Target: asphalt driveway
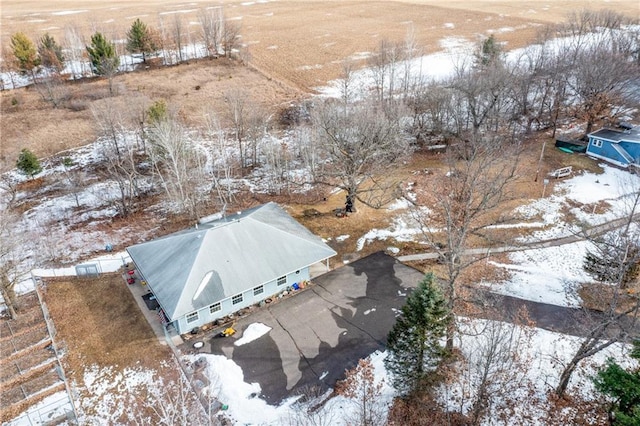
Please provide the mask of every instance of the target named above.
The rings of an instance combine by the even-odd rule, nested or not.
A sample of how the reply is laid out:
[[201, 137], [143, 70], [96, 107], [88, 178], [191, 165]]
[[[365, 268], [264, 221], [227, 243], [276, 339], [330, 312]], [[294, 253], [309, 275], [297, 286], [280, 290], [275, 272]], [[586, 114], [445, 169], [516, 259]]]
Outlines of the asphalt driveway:
[[[418, 284], [423, 277], [422, 273], [383, 253], [376, 253], [314, 279], [313, 285], [289, 298], [265, 307], [238, 321], [235, 327], [239, 332], [231, 338], [210, 338], [211, 353], [228, 356], [243, 369], [245, 382], [256, 382], [260, 384], [263, 398], [271, 404], [277, 404], [285, 398], [312, 387], [329, 388], [342, 378], [345, 370], [354, 367], [359, 360], [384, 347], [387, 334], [395, 322], [397, 311], [404, 305], [407, 293]], [[250, 323], [262, 323], [272, 328], [269, 333], [245, 345], [233, 346], [234, 341], [240, 337]]]

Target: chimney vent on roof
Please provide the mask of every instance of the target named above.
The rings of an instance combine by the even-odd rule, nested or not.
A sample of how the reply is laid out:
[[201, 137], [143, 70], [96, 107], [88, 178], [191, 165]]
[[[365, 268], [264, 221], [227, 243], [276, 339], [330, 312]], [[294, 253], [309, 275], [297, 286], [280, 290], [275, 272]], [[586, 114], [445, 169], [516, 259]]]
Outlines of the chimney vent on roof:
[[225, 214], [226, 208], [226, 204], [225, 204], [220, 212], [212, 214], [213, 215], [206, 216], [198, 220], [199, 225], [200, 224], [204, 224], [222, 219], [225, 217], [226, 213]]

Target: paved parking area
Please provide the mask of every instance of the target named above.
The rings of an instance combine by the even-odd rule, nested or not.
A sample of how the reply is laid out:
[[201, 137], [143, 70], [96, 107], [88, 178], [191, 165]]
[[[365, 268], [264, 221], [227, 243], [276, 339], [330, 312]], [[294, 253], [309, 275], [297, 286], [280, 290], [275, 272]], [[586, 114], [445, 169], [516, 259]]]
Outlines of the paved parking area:
[[[354, 367], [358, 360], [385, 346], [387, 334], [395, 322], [396, 312], [404, 305], [407, 293], [419, 283], [424, 274], [383, 253], [376, 253], [314, 279], [312, 286], [287, 299], [265, 307], [238, 321], [235, 327], [239, 332], [231, 338], [212, 337], [208, 343], [212, 353], [226, 355], [242, 368], [246, 382], [258, 382], [262, 389], [262, 397], [271, 404], [275, 404], [310, 387], [319, 386], [323, 388], [333, 387], [336, 381], [342, 378], [345, 369]], [[257, 321], [272, 328], [267, 334], [243, 346], [234, 346], [234, 341], [241, 337], [248, 325]]]

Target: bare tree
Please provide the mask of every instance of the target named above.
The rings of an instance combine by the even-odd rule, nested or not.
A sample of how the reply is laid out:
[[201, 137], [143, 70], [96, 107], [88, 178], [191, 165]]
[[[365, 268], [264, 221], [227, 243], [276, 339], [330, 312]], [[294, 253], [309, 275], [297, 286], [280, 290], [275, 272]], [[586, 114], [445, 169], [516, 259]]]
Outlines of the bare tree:
[[205, 118], [204, 135], [205, 139], [211, 141], [211, 145], [208, 153], [209, 159], [205, 168], [211, 177], [212, 181], [212, 188], [216, 193], [220, 206], [224, 206], [234, 201], [234, 189], [232, 185], [233, 169], [233, 160], [230, 148], [230, 143], [216, 116], [212, 114], [208, 114]]
[[590, 133], [595, 122], [612, 114], [612, 107], [623, 102], [634, 93], [634, 87], [640, 77], [640, 69], [633, 55], [637, 53], [637, 45], [634, 40], [634, 25], [639, 21], [610, 10], [594, 11], [585, 10], [571, 15], [566, 24], [559, 29], [569, 36], [561, 46], [558, 54], [564, 58], [567, 64], [566, 81], [569, 104], [576, 107], [572, 109], [573, 115], [587, 122], [585, 134]]
[[73, 79], [81, 78], [90, 73], [90, 71], [86, 56], [86, 41], [77, 26], [70, 25], [65, 27], [64, 37], [65, 55], [67, 59], [67, 64]]
[[368, 61], [368, 65], [377, 95], [378, 102], [382, 102], [385, 100], [386, 92], [386, 86], [389, 85], [391, 63], [393, 46], [388, 40], [383, 39], [379, 43], [379, 45], [373, 55]]
[[352, 400], [358, 409], [350, 420], [355, 424], [363, 426], [371, 426], [382, 425], [386, 423], [383, 414], [383, 407], [381, 403], [382, 389], [385, 381], [375, 381], [374, 368], [370, 360], [362, 358], [354, 368], [345, 372], [346, 378], [336, 385], [336, 392]]
[[0, 211], [0, 294], [12, 319], [16, 319], [19, 311], [19, 306], [16, 297], [15, 288], [25, 271], [29, 271], [27, 263], [30, 255], [29, 252], [32, 248], [27, 233], [19, 229], [19, 217], [15, 214], [5, 209]]
[[[414, 216], [420, 225], [425, 241], [433, 250], [437, 251], [444, 266], [444, 294], [450, 310], [454, 313], [459, 299], [458, 281], [462, 272], [481, 258], [466, 255], [466, 251], [470, 246], [469, 239], [473, 236], [479, 236], [491, 241], [490, 236], [485, 233], [488, 226], [507, 219], [506, 217], [496, 218], [492, 216], [495, 208], [508, 199], [508, 186], [516, 177], [515, 173], [518, 162], [519, 147], [504, 141], [500, 136], [486, 137], [473, 143], [459, 144], [448, 151], [446, 159], [449, 171], [445, 175], [438, 178], [428, 192], [418, 192], [418, 206], [422, 199], [435, 197], [428, 213], [423, 209], [417, 208], [413, 210]], [[446, 347], [449, 352], [453, 349], [456, 324], [453, 320], [448, 327]]]
[[506, 111], [507, 93], [507, 83], [511, 79], [502, 61], [496, 61], [488, 64], [482, 68], [468, 67], [463, 66], [457, 69], [457, 73], [450, 87], [456, 92], [459, 107], [458, 116], [464, 118], [463, 129], [470, 131], [470, 138], [472, 142], [478, 139], [483, 131], [496, 132], [506, 127], [508, 123]]
[[117, 105], [111, 100], [106, 100], [92, 105], [92, 111], [98, 130], [98, 134], [101, 141], [100, 150], [104, 164], [103, 174], [105, 178], [111, 179], [116, 185], [118, 192], [118, 211], [121, 216], [126, 216], [133, 210], [136, 198], [143, 194], [140, 187], [140, 182], [141, 175], [138, 169], [138, 155], [135, 142], [135, 133], [125, 126], [126, 121]]
[[607, 274], [609, 281], [608, 286], [610, 294], [600, 296], [602, 313], [594, 313], [588, 310], [584, 310], [580, 323], [580, 327], [585, 336], [570, 361], [565, 365], [556, 388], [556, 393], [560, 398], [564, 396], [574, 371], [581, 361], [599, 352], [617, 342], [626, 341], [630, 336], [637, 335], [637, 327], [640, 322], [640, 297], [624, 298], [626, 293], [624, 282], [627, 276], [629, 265], [637, 265], [640, 261], [640, 251], [636, 249], [640, 244], [640, 229], [637, 224], [640, 210], [640, 188], [636, 185], [631, 184], [631, 191], [628, 196], [626, 220], [622, 228], [612, 231], [613, 237], [607, 235], [594, 237], [585, 232], [583, 236], [588, 240], [592, 242], [595, 249], [593, 253], [597, 256], [599, 252], [603, 257], [611, 255], [611, 242], [621, 244], [613, 250], [617, 255], [610, 258], [609, 270]]
[[250, 166], [255, 167], [257, 164], [257, 147], [259, 140], [265, 135], [267, 120], [267, 114], [254, 104], [247, 92], [241, 89], [236, 89], [226, 93], [225, 98], [228, 108], [228, 115], [231, 122], [233, 135], [238, 147], [241, 172], [246, 168]]
[[183, 51], [183, 46], [185, 35], [185, 31], [182, 19], [179, 13], [174, 14], [173, 27], [172, 39], [173, 43], [177, 52], [178, 60], [179, 63], [183, 62], [185, 59]]
[[239, 49], [240, 45], [240, 37], [241, 25], [239, 22], [230, 20], [225, 18], [222, 30], [222, 34], [221, 41], [224, 54], [227, 58], [231, 58], [234, 52]]
[[61, 164], [63, 168], [64, 179], [67, 186], [69, 192], [71, 192], [74, 197], [76, 207], [80, 208], [79, 192], [82, 187], [82, 183], [86, 177], [84, 173], [73, 169], [74, 164], [72, 159], [70, 157], [66, 157], [62, 159]]
[[211, 416], [207, 415], [201, 402], [195, 393], [192, 384], [178, 367], [175, 379], [157, 378], [153, 384], [149, 385], [139, 386], [135, 391], [130, 393], [128, 401], [125, 401], [127, 421], [137, 426], [149, 426], [153, 425], [170, 426], [210, 426], [218, 423]]
[[207, 7], [198, 11], [198, 17], [201, 27], [201, 33], [203, 42], [207, 51], [208, 56], [212, 56], [217, 57], [221, 49], [222, 34], [222, 30], [224, 27], [224, 15], [221, 7]]
[[178, 211], [187, 211], [192, 218], [198, 218], [198, 209], [202, 196], [198, 186], [203, 184], [204, 178], [202, 155], [189, 139], [186, 130], [174, 117], [154, 122], [149, 132], [149, 137], [151, 149], [151, 159], [155, 169], [162, 182], [163, 187], [171, 203], [178, 207]]
[[512, 416], [513, 403], [517, 403], [514, 397], [517, 392], [523, 392], [526, 385], [528, 369], [533, 360], [529, 350], [533, 331], [527, 323], [526, 312], [521, 312], [516, 318], [515, 323], [489, 320], [469, 320], [465, 327], [464, 333], [474, 342], [462, 350], [466, 356], [464, 362], [464, 379], [461, 386], [466, 387], [461, 393], [470, 396], [470, 400], [462, 399], [470, 405], [469, 417], [472, 425], [481, 425], [489, 413], [492, 418], [508, 418]]
[[379, 208], [393, 199], [397, 194], [398, 183], [389, 172], [410, 153], [409, 142], [400, 125], [400, 111], [389, 108], [383, 110], [380, 106], [369, 102], [355, 104], [346, 109], [332, 100], [327, 100], [314, 111], [314, 125], [317, 148], [324, 161], [314, 172], [316, 183], [331, 186], [337, 186], [346, 192], [346, 210], [354, 209], [356, 200], [374, 208]]

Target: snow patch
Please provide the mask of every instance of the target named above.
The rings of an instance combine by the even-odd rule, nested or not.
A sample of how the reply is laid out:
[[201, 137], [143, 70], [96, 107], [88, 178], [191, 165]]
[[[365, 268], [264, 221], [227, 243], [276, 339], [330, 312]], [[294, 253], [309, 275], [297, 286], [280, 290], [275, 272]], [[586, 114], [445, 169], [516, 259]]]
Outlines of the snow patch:
[[251, 323], [244, 332], [242, 337], [234, 342], [234, 346], [241, 346], [248, 343], [253, 341], [268, 333], [272, 328], [260, 323]]

